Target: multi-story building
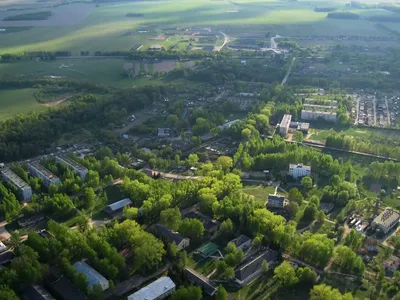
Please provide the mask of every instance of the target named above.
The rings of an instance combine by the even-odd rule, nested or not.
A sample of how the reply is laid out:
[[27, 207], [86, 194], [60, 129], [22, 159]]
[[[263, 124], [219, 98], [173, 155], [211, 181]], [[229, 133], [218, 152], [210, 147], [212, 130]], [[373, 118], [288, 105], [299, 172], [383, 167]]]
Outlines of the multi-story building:
[[80, 176], [82, 180], [85, 180], [85, 178], [88, 172], [88, 169], [80, 164], [76, 162], [72, 159], [65, 155], [57, 155], [56, 157], [56, 161], [59, 163], [63, 163], [65, 164], [71, 169], [79, 176]]
[[21, 192], [22, 198], [25, 201], [30, 200], [32, 196], [32, 190], [30, 186], [22, 179], [16, 174], [11, 170], [8, 168], [4, 168], [6, 169], [2, 169], [1, 173], [4, 180], [10, 183], [14, 186]]
[[385, 234], [398, 224], [400, 219], [400, 213], [397, 212], [391, 209], [386, 209], [379, 215], [373, 220], [372, 225], [373, 228], [378, 228]]
[[160, 277], [160, 278], [146, 286], [141, 289], [128, 297], [128, 300], [150, 300], [163, 299], [167, 297], [172, 294], [175, 289], [176, 285], [171, 279], [170, 277]]
[[301, 119], [306, 120], [315, 120], [322, 119], [329, 122], [336, 122], [337, 118], [337, 113], [332, 111], [313, 110], [303, 109], [301, 113]]
[[281, 195], [274, 195], [270, 194], [268, 197], [267, 208], [283, 208], [285, 204], [285, 196]]
[[44, 183], [47, 187], [51, 185], [51, 184], [58, 185], [60, 184], [60, 179], [55, 175], [41, 165], [38, 161], [33, 161], [35, 162], [28, 163], [28, 168], [32, 176], [37, 177], [42, 179]]
[[305, 176], [310, 176], [311, 174], [311, 168], [312, 167], [301, 164], [290, 164], [289, 167], [289, 175], [297, 179]]
[[279, 125], [279, 132], [281, 136], [286, 136], [288, 134], [291, 121], [292, 116], [289, 114], [285, 114], [282, 119], [280, 124]]

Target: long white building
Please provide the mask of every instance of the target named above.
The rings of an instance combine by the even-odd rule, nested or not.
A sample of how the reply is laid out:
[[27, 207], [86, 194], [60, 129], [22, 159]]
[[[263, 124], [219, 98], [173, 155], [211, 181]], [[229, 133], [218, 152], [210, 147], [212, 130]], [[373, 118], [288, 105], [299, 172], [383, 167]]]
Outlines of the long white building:
[[128, 300], [154, 300], [163, 299], [171, 295], [174, 290], [176, 286], [174, 282], [168, 277], [162, 277], [144, 287], [135, 293], [128, 296]]
[[279, 125], [279, 132], [281, 136], [286, 136], [288, 134], [291, 121], [292, 117], [293, 116], [289, 114], [285, 114], [282, 119], [280, 124]]
[[32, 196], [32, 190], [30, 186], [22, 179], [10, 169], [8, 168], [3, 168], [1, 172], [2, 176], [4, 180], [10, 183], [14, 186], [21, 192], [23, 201], [26, 201], [30, 200]]
[[332, 122], [336, 122], [337, 118], [337, 113], [332, 111], [328, 111], [310, 110], [303, 109], [301, 112], [301, 119], [306, 120], [313, 120], [324, 119], [325, 121]]
[[306, 166], [302, 164], [290, 164], [289, 167], [289, 175], [297, 179], [305, 176], [310, 176], [311, 174], [311, 168], [310, 166]]
[[72, 159], [65, 155], [57, 155], [56, 157], [56, 161], [59, 163], [63, 163], [65, 164], [71, 169], [79, 176], [80, 176], [82, 180], [85, 180], [85, 178], [88, 172], [88, 169], [80, 164], [76, 162]]
[[60, 184], [60, 179], [55, 175], [41, 165], [38, 161], [33, 161], [35, 162], [28, 163], [28, 168], [32, 176], [37, 177], [42, 179], [44, 183], [47, 187], [51, 185], [51, 184], [58, 185]]

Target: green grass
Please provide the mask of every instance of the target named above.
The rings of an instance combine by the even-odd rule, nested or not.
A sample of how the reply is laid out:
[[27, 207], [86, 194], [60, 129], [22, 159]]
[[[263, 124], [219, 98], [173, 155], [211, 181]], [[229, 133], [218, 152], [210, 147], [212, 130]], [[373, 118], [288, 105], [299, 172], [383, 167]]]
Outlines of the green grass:
[[18, 90], [0, 90], [0, 120], [3, 120], [9, 118], [18, 114], [27, 113], [33, 111], [41, 111], [46, 110], [46, 107], [38, 103], [33, 96], [33, 93], [37, 90], [33, 89], [22, 89]]
[[214, 270], [215, 266], [215, 260], [210, 258], [206, 259], [198, 259], [196, 258], [192, 255], [191, 254], [188, 258], [188, 266], [192, 268], [205, 276], [206, 276], [212, 272]]
[[267, 200], [269, 194], [273, 194], [275, 192], [275, 188], [271, 186], [265, 187], [261, 185], [245, 185], [242, 190], [248, 195], [253, 196], [256, 201], [262, 202], [263, 205]]

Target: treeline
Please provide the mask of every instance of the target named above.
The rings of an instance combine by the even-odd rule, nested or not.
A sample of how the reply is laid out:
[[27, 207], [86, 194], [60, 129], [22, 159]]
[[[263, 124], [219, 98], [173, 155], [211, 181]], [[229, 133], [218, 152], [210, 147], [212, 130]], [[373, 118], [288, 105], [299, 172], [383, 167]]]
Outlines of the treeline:
[[5, 21], [19, 21], [28, 20], [26, 21], [35, 20], [47, 20], [52, 14], [52, 12], [50, 11], [43, 11], [41, 12], [29, 13], [12, 16], [6, 17], [2, 20]]
[[331, 12], [337, 10], [337, 8], [333, 7], [315, 7], [314, 10], [316, 12]]
[[338, 19], [359, 19], [360, 17], [359, 15], [354, 13], [348, 12], [330, 12], [332, 13], [328, 13], [327, 18]]
[[138, 17], [144, 17], [144, 14], [140, 13], [127, 13], [126, 16], [127, 17], [135, 18]]

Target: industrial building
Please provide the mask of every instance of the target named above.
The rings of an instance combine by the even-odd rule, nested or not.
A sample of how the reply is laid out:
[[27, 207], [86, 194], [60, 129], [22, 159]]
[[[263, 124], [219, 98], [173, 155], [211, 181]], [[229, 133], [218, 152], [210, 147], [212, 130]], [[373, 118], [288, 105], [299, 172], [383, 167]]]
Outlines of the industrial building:
[[288, 134], [291, 121], [292, 116], [289, 114], [285, 114], [282, 119], [280, 124], [279, 125], [279, 132], [281, 136], [286, 136]]
[[289, 167], [289, 175], [296, 179], [299, 178], [306, 176], [310, 176], [311, 174], [311, 168], [312, 167], [301, 164], [290, 164]]
[[126, 299], [131, 300], [150, 300], [163, 299], [167, 297], [172, 294], [176, 287], [175, 283], [171, 279], [170, 277], [160, 277], [160, 278], [146, 286], [141, 289], [133, 294], [132, 294]]
[[37, 161], [28, 164], [28, 168], [29, 170], [31, 175], [35, 177], [41, 178], [46, 186], [49, 187], [51, 184], [58, 185], [60, 184], [60, 179], [55, 175], [45, 168]]
[[124, 207], [132, 205], [132, 201], [128, 198], [125, 198], [123, 199], [108, 205], [104, 208], [104, 210], [107, 214], [112, 215], [122, 210], [123, 210]]
[[6, 169], [2, 169], [1, 173], [4, 180], [8, 182], [14, 186], [21, 192], [22, 198], [25, 202], [31, 199], [32, 195], [32, 190], [30, 186], [22, 179], [10, 169], [8, 168], [4, 168]]
[[329, 122], [336, 122], [337, 118], [337, 113], [332, 111], [327, 111], [311, 110], [303, 109], [301, 112], [301, 119], [306, 120], [315, 120], [322, 119]]
[[281, 195], [274, 195], [270, 194], [268, 197], [267, 208], [283, 208], [285, 204], [285, 196]]
[[90, 266], [84, 262], [79, 261], [73, 264], [74, 268], [78, 271], [77, 272], [81, 273], [86, 276], [86, 277], [88, 281], [88, 286], [90, 289], [95, 285], [100, 285], [103, 291], [109, 288], [109, 281], [99, 273]]
[[400, 219], [400, 213], [397, 212], [391, 209], [386, 209], [379, 215], [373, 220], [372, 225], [373, 228], [377, 228], [379, 229], [385, 234], [398, 224]]
[[88, 169], [85, 167], [76, 162], [67, 156], [65, 155], [57, 155], [56, 157], [56, 161], [59, 163], [63, 163], [65, 164], [77, 174], [83, 180], [85, 180], [85, 178], [88, 172]]

